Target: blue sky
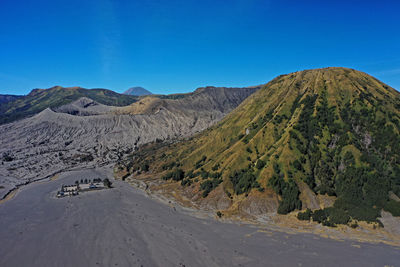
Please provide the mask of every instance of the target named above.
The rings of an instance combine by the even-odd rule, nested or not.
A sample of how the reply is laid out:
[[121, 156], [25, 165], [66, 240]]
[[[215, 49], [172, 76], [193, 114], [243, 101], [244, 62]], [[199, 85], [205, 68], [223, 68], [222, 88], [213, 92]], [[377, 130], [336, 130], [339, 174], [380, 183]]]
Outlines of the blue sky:
[[0, 94], [27, 94], [32, 88], [47, 88], [55, 85], [70, 86], [81, 86], [87, 88], [106, 88], [121, 92], [132, 86], [142, 86], [155, 93], [166, 93], [188, 92], [205, 85], [224, 86], [249, 86], [265, 83], [278, 75], [304, 69], [332, 66], [350, 67], [369, 73], [398, 90], [400, 89], [400, 1], [324, 1], [212, 0], [164, 0], [153, 1], [111, 0], [0, 0]]

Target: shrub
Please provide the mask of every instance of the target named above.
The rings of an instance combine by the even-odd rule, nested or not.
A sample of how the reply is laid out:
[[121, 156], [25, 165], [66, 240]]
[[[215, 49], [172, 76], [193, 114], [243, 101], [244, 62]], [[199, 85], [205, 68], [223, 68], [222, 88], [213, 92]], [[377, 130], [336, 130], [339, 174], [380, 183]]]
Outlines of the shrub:
[[327, 210], [330, 222], [335, 225], [338, 224], [346, 224], [350, 221], [350, 217], [344, 210], [335, 208], [328, 208], [324, 209]]
[[298, 214], [298, 219], [303, 220], [308, 220], [311, 218], [316, 222], [320, 223], [325, 226], [334, 227], [338, 224], [348, 224], [350, 221], [350, 217], [346, 211], [345, 210], [333, 207], [329, 207], [331, 208], [320, 209], [313, 212], [312, 211], [307, 209], [306, 211]]
[[299, 212], [297, 216], [298, 219], [301, 220], [307, 220], [309, 221], [312, 215], [312, 211], [308, 208], [303, 212]]
[[171, 163], [166, 163], [162, 165], [162, 169], [165, 170], [169, 170], [173, 168], [177, 165], [175, 162], [169, 162]]
[[149, 170], [149, 165], [147, 163], [143, 163], [141, 166], [141, 170], [144, 172], [148, 172]]
[[216, 172], [212, 173], [209, 173], [209, 177], [214, 178], [219, 178], [223, 175], [222, 174], [221, 172]]
[[313, 221], [320, 223], [322, 223], [322, 222], [327, 220], [328, 216], [327, 212], [325, 211], [327, 210], [321, 209], [319, 210], [315, 210], [312, 215], [311, 218], [312, 216]]
[[299, 160], [296, 159], [293, 163], [293, 167], [300, 171], [304, 170], [303, 169], [302, 165]]
[[194, 170], [191, 170], [186, 173], [186, 177], [190, 178], [194, 178], [196, 176], [194, 172], [192, 171]]
[[282, 196], [282, 200], [279, 202], [278, 213], [281, 214], [286, 214], [296, 209], [301, 209], [302, 203], [299, 198], [300, 192], [296, 183], [291, 178], [287, 183], [284, 179], [282, 175], [275, 174], [269, 179], [268, 184], [276, 193]]
[[384, 210], [389, 212], [394, 216], [400, 216], [400, 203], [394, 200], [389, 200], [384, 207]]
[[274, 172], [277, 174], [280, 174], [281, 171], [280, 166], [276, 161], [273, 165]]
[[181, 169], [176, 169], [172, 172], [172, 176], [171, 178], [176, 181], [182, 180], [184, 177], [184, 171]]
[[258, 160], [256, 164], [256, 168], [258, 169], [262, 169], [266, 164], [265, 161], [261, 160]]
[[234, 187], [235, 192], [238, 196], [240, 194], [249, 192], [251, 188], [259, 188], [260, 186], [258, 182], [256, 181], [256, 177], [251, 170], [247, 169], [243, 169], [239, 171], [235, 171], [230, 177], [230, 179]]
[[203, 166], [207, 158], [204, 154], [201, 159], [195, 163], [195, 169], [197, 169]]
[[14, 160], [14, 158], [7, 153], [3, 153], [3, 159], [5, 162], [9, 162]]
[[203, 190], [202, 196], [205, 197], [207, 197], [209, 193], [219, 185], [222, 181], [222, 179], [213, 178], [215, 179], [203, 181], [200, 185], [200, 189]]
[[215, 171], [219, 169], [220, 165], [219, 163], [216, 163], [212, 168], [213, 171]]
[[354, 229], [358, 227], [358, 223], [357, 222], [353, 222], [350, 226], [350, 227], [354, 228]]
[[[109, 187], [107, 188], [111, 188], [112, 184], [112, 182], [107, 178], [106, 177], [103, 181], [104, 186]], [[86, 179], [85, 180], [86, 182]]]
[[82, 156], [81, 154], [79, 161], [82, 162], [88, 162], [93, 161], [94, 158], [93, 157], [91, 154], [85, 155], [87, 154], [83, 154]]
[[200, 173], [202, 179], [207, 179], [209, 177], [209, 173], [203, 169], [202, 169]]
[[181, 182], [181, 186], [190, 186], [192, 183], [193, 182], [189, 179], [183, 179]]
[[162, 177], [163, 180], [167, 180], [171, 179], [175, 181], [179, 181], [184, 179], [185, 174], [183, 170], [181, 169], [176, 169], [172, 171], [171, 171]]

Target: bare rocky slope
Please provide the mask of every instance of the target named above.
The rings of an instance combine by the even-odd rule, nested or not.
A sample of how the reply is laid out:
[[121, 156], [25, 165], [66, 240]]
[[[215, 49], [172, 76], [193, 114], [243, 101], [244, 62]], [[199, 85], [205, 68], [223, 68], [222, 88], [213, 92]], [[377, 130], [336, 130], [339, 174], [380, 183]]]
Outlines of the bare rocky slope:
[[[116, 107], [103, 105], [86, 97], [81, 98], [71, 103], [52, 109], [48, 108], [32, 117], [0, 126], [0, 154], [2, 162], [0, 166], [0, 183], [2, 187], [0, 196], [4, 196], [8, 189], [18, 184], [52, 175], [62, 170], [87, 166], [100, 165], [120, 160], [122, 156], [132, 151], [139, 145], [157, 140], [183, 138], [205, 129], [219, 121], [259, 87], [245, 88], [224, 88], [206, 87], [189, 94], [185, 94], [176, 99], [160, 99], [155, 96], [155, 101], [149, 101], [151, 108], [147, 108], [147, 101], [132, 104], [135, 112], [131, 112], [132, 107]], [[143, 112], [138, 112], [137, 106], [142, 106]]]

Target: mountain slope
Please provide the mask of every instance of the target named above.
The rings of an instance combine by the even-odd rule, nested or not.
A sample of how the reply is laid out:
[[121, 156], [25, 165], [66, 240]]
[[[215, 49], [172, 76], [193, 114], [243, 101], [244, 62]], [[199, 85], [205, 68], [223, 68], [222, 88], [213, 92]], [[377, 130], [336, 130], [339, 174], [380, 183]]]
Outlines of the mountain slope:
[[[146, 174], [137, 175], [141, 166], [150, 166], [149, 171], [166, 180], [178, 181], [164, 184], [195, 202], [232, 212], [243, 210], [250, 213], [270, 212], [277, 209], [279, 213], [285, 214], [297, 209], [312, 208], [298, 216], [302, 219], [312, 219], [327, 225], [346, 224], [356, 220], [377, 221], [382, 208], [400, 216], [400, 204], [389, 197], [392, 193], [400, 197], [400, 93], [365, 73], [345, 68], [328, 68], [302, 71], [277, 77], [247, 99], [221, 122], [188, 141], [172, 144], [167, 146], [149, 145], [137, 152], [128, 172], [136, 174], [138, 179]], [[334, 203], [333, 207], [323, 209], [330, 198]], [[274, 196], [279, 196], [279, 203]]]
[[14, 101], [15, 100], [23, 96], [15, 95], [1, 95], [0, 93], [0, 105], [3, 104]]
[[14, 101], [6, 103], [0, 106], [0, 124], [10, 122], [36, 114], [47, 108], [55, 108], [72, 102], [82, 97], [86, 97], [105, 105], [120, 106], [128, 105], [136, 101], [138, 97], [119, 94], [106, 89], [86, 89], [78, 87], [74, 87], [66, 88], [57, 86], [47, 89], [33, 89], [30, 94], [19, 98]]
[[130, 88], [124, 92], [123, 93], [123, 94], [128, 95], [138, 96], [151, 95], [152, 93], [144, 88], [142, 87], [133, 87], [131, 88]]
[[227, 110], [231, 111], [236, 107], [248, 96], [260, 88], [260, 87], [235, 88], [217, 87], [208, 86], [210, 87], [198, 88], [194, 92], [183, 94], [178, 94], [163, 96], [155, 95], [142, 98], [129, 106], [118, 109], [118, 113], [125, 114], [150, 114], [163, 109], [169, 110], [171, 112], [178, 113], [192, 111], [194, 117], [199, 116], [198, 112], [219, 112], [223, 113]]
[[[246, 98], [260, 88], [252, 88], [210, 88], [206, 90], [197, 90], [178, 99], [162, 99], [155, 98], [157, 105], [151, 105], [142, 99], [130, 106], [124, 107], [106, 106], [84, 97], [65, 105], [52, 109], [48, 108], [31, 117], [0, 126], [0, 158], [2, 162], [0, 166], [0, 185], [4, 184], [3, 176], [10, 180], [12, 184], [47, 176], [58, 171], [74, 167], [103, 165], [108, 163], [121, 161], [124, 155], [131, 153], [137, 146], [150, 142], [186, 138], [209, 127], [219, 121]], [[144, 106], [141, 111], [137, 106]]]

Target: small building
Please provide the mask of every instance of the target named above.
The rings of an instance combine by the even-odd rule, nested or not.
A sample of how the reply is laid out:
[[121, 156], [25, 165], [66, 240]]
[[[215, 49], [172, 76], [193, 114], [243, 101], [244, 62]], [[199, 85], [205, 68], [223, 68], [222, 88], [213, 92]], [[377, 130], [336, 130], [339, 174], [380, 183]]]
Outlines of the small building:
[[67, 196], [74, 196], [79, 194], [80, 193], [76, 190], [74, 191], [58, 191], [56, 196], [59, 198]]
[[62, 186], [62, 191], [67, 192], [73, 191], [77, 191], [78, 189], [78, 185], [66, 185]]
[[[104, 189], [105, 187], [103, 182], [101, 179], [95, 178], [97, 179], [93, 179], [93, 182], [88, 182], [82, 183], [76, 182], [76, 184], [72, 185], [62, 185], [60, 191], [58, 191], [56, 196], [59, 198], [67, 196], [73, 196], [78, 195], [80, 191], [86, 191]], [[87, 181], [87, 179], [84, 180]]]

